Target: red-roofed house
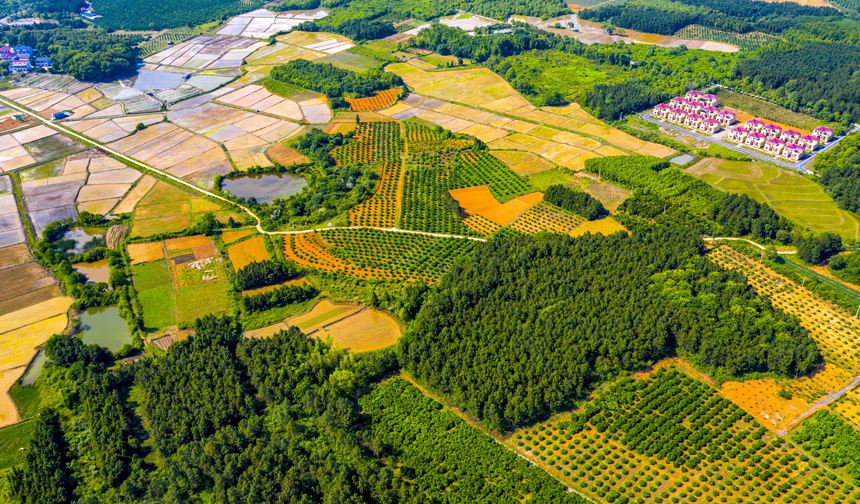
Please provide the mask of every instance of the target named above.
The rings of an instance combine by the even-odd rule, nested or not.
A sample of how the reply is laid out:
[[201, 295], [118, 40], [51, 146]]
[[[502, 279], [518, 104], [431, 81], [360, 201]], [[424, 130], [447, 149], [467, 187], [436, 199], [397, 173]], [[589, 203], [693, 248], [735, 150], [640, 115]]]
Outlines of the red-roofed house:
[[718, 103], [718, 98], [716, 95], [710, 94], [703, 94], [700, 100], [704, 105], [709, 106], [716, 106]]
[[818, 126], [812, 131], [812, 135], [817, 136], [821, 144], [825, 144], [829, 141], [833, 134], [833, 130], [831, 128], [824, 126]]
[[728, 136], [730, 141], [738, 143], [743, 143], [749, 134], [750, 133], [748, 129], [741, 126], [737, 126], [730, 129]]
[[669, 113], [667, 117], [669, 121], [679, 123], [683, 123], [684, 120], [687, 114], [682, 108], [673, 108]]
[[715, 119], [710, 118], [706, 118], [700, 123], [699, 129], [709, 134], [713, 134], [720, 130], [721, 126], [719, 122]]
[[14, 60], [10, 62], [8, 68], [9, 72], [14, 73], [24, 73], [32, 71], [32, 66], [29, 59], [23, 59], [21, 60]]
[[762, 128], [762, 132], [769, 138], [778, 138], [781, 132], [782, 132], [782, 128], [774, 124], [767, 124]]
[[688, 127], [693, 129], [697, 129], [702, 122], [703, 118], [700, 114], [695, 113], [691, 113], [686, 117], [684, 121], [684, 125]]
[[657, 105], [654, 109], [651, 114], [652, 115], [661, 119], [665, 119], [668, 114], [672, 108], [670, 105], [663, 103]]
[[693, 100], [688, 100], [684, 107], [686, 111], [698, 114], [702, 109], [703, 105]]
[[780, 138], [787, 141], [787, 142], [796, 143], [801, 136], [801, 135], [798, 131], [791, 129], [787, 129], [782, 132], [779, 137]]
[[703, 107], [701, 113], [705, 116], [711, 118], [715, 118], [717, 117], [719, 113], [719, 109], [717, 107], [708, 105]]
[[764, 126], [764, 122], [757, 118], [753, 118], [746, 121], [745, 126], [748, 129], [752, 132], [756, 132], [757, 133], [761, 131]]
[[799, 138], [796, 143], [803, 147], [806, 152], [811, 153], [817, 148], [820, 143], [818, 137], [808, 134], [809, 135], [804, 135]]
[[781, 152], [786, 143], [785, 141], [778, 138], [768, 138], [765, 144], [765, 151], [777, 155]]
[[801, 145], [795, 144], [786, 144], [780, 154], [784, 158], [792, 161], [796, 161], [800, 160], [804, 153], [804, 149]]
[[16, 59], [16, 54], [13, 48], [9, 47], [0, 47], [0, 60], [5, 61], [12, 61]]
[[767, 139], [767, 138], [764, 134], [756, 132], [752, 132], [746, 137], [745, 144], [751, 147], [759, 149], [763, 148]]
[[700, 100], [703, 95], [705, 94], [700, 91], [696, 90], [690, 90], [685, 94], [685, 98], [689, 100], [696, 100], [696, 101]]
[[682, 97], [678, 96], [673, 98], [669, 102], [671, 106], [675, 108], [682, 107], [685, 105], [687, 100]]
[[728, 127], [736, 122], [736, 115], [732, 112], [726, 110], [722, 110], [717, 114], [717, 119], [724, 127]]

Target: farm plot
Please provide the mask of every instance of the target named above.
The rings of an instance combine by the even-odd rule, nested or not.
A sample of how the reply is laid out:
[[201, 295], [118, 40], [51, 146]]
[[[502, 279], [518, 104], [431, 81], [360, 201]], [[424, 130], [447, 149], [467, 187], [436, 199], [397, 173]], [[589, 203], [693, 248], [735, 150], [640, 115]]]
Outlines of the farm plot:
[[855, 429], [860, 429], [860, 387], [847, 392], [848, 393], [832, 405], [831, 409], [837, 413], [846, 420], [853, 425]]
[[125, 137], [133, 133], [140, 123], [148, 127], [149, 126], [163, 121], [165, 117], [161, 114], [145, 114], [141, 115], [131, 115], [113, 118], [90, 118], [78, 120], [67, 121], [66, 126], [89, 137], [104, 143], [111, 142]]
[[[293, 165], [308, 163], [310, 161], [305, 156], [283, 143], [277, 143], [266, 149], [265, 154], [270, 161], [286, 167]], [[301, 134], [301, 130], [296, 133], [296, 135]]]
[[262, 262], [270, 259], [268, 252], [267, 252], [263, 236], [254, 236], [227, 247], [228, 256], [235, 272], [254, 262]]
[[485, 184], [489, 187], [494, 196], [500, 200], [504, 201], [529, 191], [530, 187], [527, 181], [510, 170], [500, 161], [485, 151], [473, 152], [467, 151], [460, 154], [451, 171], [450, 189], [455, 189]]
[[858, 497], [854, 486], [815, 463], [791, 445], [760, 427], [751, 416], [718, 395], [708, 386], [673, 370], [664, 370], [639, 378], [624, 377], [573, 412], [516, 432], [504, 442], [578, 492], [598, 501], [619, 502], [651, 501], [656, 502], [850, 502]]
[[332, 150], [332, 157], [341, 164], [360, 163], [381, 163], [385, 162], [394, 163], [399, 162], [404, 146], [399, 124], [396, 122], [386, 121], [382, 122], [363, 123], [357, 126], [353, 140]]
[[74, 95], [66, 92], [42, 89], [35, 87], [21, 87], [11, 90], [0, 92], [1, 95], [22, 105], [36, 112], [42, 117], [49, 118], [56, 112], [66, 112], [75, 117], [83, 117], [98, 110], [93, 104], [102, 98], [101, 93], [83, 92]]
[[[225, 209], [221, 205], [204, 198], [198, 197], [187, 191], [161, 181], [155, 181], [133, 209], [131, 237], [145, 237], [161, 233], [181, 231], [196, 223], [207, 213], [211, 213], [221, 221], [226, 221], [229, 217], [240, 218], [236, 213]], [[115, 211], [126, 210], [127, 199], [137, 190], [137, 187], [130, 192], [128, 197], [120, 203]], [[149, 184], [146, 177], [137, 185]]]
[[676, 32], [675, 36], [683, 39], [712, 41], [730, 44], [734, 45], [746, 50], [751, 50], [781, 41], [780, 37], [761, 32], [738, 33], [726, 31], [700, 25], [689, 25]]
[[11, 182], [7, 176], [0, 176], [0, 248], [25, 242], [26, 236], [18, 212], [15, 196], [11, 192]]
[[723, 385], [723, 393], [744, 408], [770, 429], [781, 430], [791, 426], [797, 418], [800, 405], [794, 404], [778, 395], [782, 389], [810, 404], [844, 386], [860, 373], [860, 345], [856, 340], [860, 322], [842, 309], [823, 300], [808, 290], [727, 246], [718, 246], [709, 253], [708, 257], [717, 264], [727, 269], [736, 270], [743, 274], [759, 295], [767, 296], [774, 306], [799, 319], [801, 324], [820, 347], [825, 361], [825, 367], [811, 376], [792, 379], [765, 379], [753, 384], [757, 393], [751, 394], [745, 381], [739, 384], [727, 382]]
[[72, 94], [76, 95], [87, 103], [91, 103], [94, 97], [92, 84], [87, 82], [81, 82], [70, 76], [65, 75], [38, 73], [31, 73], [25, 75], [16, 77], [13, 82], [15, 86], [20, 88], [25, 87], [35, 88], [62, 93]]
[[736, 92], [726, 88], [719, 88], [715, 93], [723, 105], [739, 113], [738, 120], [742, 121], [754, 117], [762, 118], [781, 126], [785, 129], [792, 128], [805, 134], [821, 124], [821, 121], [811, 116], [789, 110], [756, 97]]
[[149, 328], [157, 329], [180, 323], [189, 323], [204, 315], [224, 313], [229, 310], [230, 302], [227, 293], [228, 278], [223, 263], [211, 239], [204, 236], [192, 236], [171, 239], [153, 244], [134, 244], [129, 246], [129, 253], [133, 262], [132, 273], [143, 311], [145, 325]]
[[398, 221], [403, 183], [403, 171], [400, 163], [383, 163], [380, 170], [380, 179], [376, 191], [371, 198], [350, 209], [348, 216], [350, 224], [354, 225], [376, 227], [394, 227]]
[[860, 239], [860, 219], [856, 214], [840, 209], [819, 184], [797, 173], [787, 170], [783, 170], [769, 164], [733, 161], [711, 158], [704, 158], [686, 170], [688, 174], [695, 176], [724, 191], [747, 195], [751, 198], [769, 205], [781, 215], [803, 226], [819, 232], [833, 232], [842, 236], [844, 240]]
[[510, 228], [523, 233], [531, 234], [546, 231], [562, 234], [570, 234], [583, 223], [585, 219], [546, 202], [541, 202], [524, 212], [510, 224]]
[[263, 111], [267, 114], [297, 121], [304, 119], [300, 106], [297, 102], [281, 96], [275, 95], [270, 92], [263, 86], [251, 84], [219, 96], [216, 100], [221, 103], [247, 109], [258, 111]]
[[62, 176], [68, 176], [79, 174], [88, 174], [85, 185], [79, 189], [76, 199], [77, 210], [104, 215], [108, 214], [141, 176], [140, 172], [127, 166], [112, 158], [93, 151], [87, 151], [78, 155], [68, 157], [63, 161], [62, 170]]
[[[67, 312], [73, 300], [67, 297], [54, 297], [44, 301], [28, 305], [14, 311], [0, 315], [0, 339], [3, 343], [0, 347], [0, 373], [3, 377], [1, 393], [5, 396], [0, 403], [0, 428], [18, 422], [18, 415], [13, 403], [8, 396], [8, 390], [21, 375], [37, 352], [36, 348], [44, 343], [51, 335], [62, 332], [68, 324]], [[8, 280], [4, 276], [2, 280], [3, 288]], [[4, 254], [0, 249], [0, 257]]]
[[45, 162], [60, 158], [79, 150], [83, 150], [83, 146], [59, 134], [47, 126], [42, 124], [28, 128], [0, 135], [0, 173], [13, 170], [41, 162]]
[[206, 69], [213, 70], [236, 68], [241, 67], [243, 59], [258, 49], [264, 47], [265, 43], [248, 38], [217, 34], [215, 35], [201, 35], [167, 48], [144, 59], [146, 63], [153, 65], [155, 69], [163, 69], [168, 70], [173, 68], [197, 71]]
[[[607, 125], [587, 113], [578, 105], [537, 108], [532, 105], [500, 77], [487, 69], [469, 69], [440, 72], [428, 72], [404, 63], [394, 63], [385, 68], [398, 74], [417, 95], [410, 95], [399, 104], [381, 113], [398, 118], [417, 116], [454, 131], [461, 131], [476, 136], [489, 144], [491, 148], [525, 150], [542, 156], [559, 165], [577, 169], [573, 159], [587, 152], [593, 155], [613, 155], [621, 150], [662, 157], [675, 153], [672, 149], [640, 140]], [[526, 148], [506, 144], [504, 136], [516, 133], [527, 133], [541, 126], [545, 128], [541, 138], [550, 142], [549, 146]], [[573, 154], [564, 151], [574, 149]]]
[[57, 283], [50, 274], [35, 261], [24, 243], [0, 247], [0, 303], [0, 316], [52, 299], [60, 294]]
[[508, 166], [516, 174], [522, 176], [531, 175], [553, 169], [556, 166], [542, 157], [530, 152], [511, 150], [493, 150], [490, 153]]
[[498, 24], [501, 22], [487, 17], [486, 17], [464, 12], [451, 16], [443, 17], [439, 19], [439, 23], [448, 26], [457, 28], [470, 33], [474, 32], [478, 28]]
[[544, 194], [537, 192], [529, 193], [511, 200], [505, 203], [501, 203], [495, 198], [487, 185], [471, 187], [460, 189], [453, 189], [448, 191], [452, 198], [457, 202], [464, 212], [470, 215], [479, 215], [500, 226], [507, 226], [529, 209], [542, 201]]
[[112, 142], [109, 146], [131, 157], [189, 181], [204, 187], [211, 187], [214, 177], [232, 171], [232, 166], [218, 143], [204, 136], [184, 131], [169, 123], [157, 123], [131, 136]]
[[398, 88], [395, 88], [377, 92], [374, 96], [363, 98], [348, 98], [345, 100], [349, 103], [351, 111], [374, 111], [389, 107], [395, 104], [402, 94], [402, 90]]
[[52, 222], [76, 216], [75, 203], [79, 192], [86, 182], [87, 172], [79, 172], [26, 181], [21, 184], [25, 208], [30, 219], [37, 237], [41, 237], [46, 226]]
[[418, 235], [401, 234], [372, 229], [339, 229], [286, 236], [284, 252], [288, 259], [303, 266], [330, 272], [335, 272], [363, 279], [436, 282], [450, 267], [456, 257], [469, 253], [478, 243], [472, 240], [449, 238], [437, 238]]
[[260, 39], [266, 39], [279, 33], [290, 31], [304, 22], [318, 20], [326, 17], [328, 12], [322, 9], [294, 12], [275, 12], [265, 9], [258, 9], [232, 18], [218, 31], [218, 35], [232, 35]]

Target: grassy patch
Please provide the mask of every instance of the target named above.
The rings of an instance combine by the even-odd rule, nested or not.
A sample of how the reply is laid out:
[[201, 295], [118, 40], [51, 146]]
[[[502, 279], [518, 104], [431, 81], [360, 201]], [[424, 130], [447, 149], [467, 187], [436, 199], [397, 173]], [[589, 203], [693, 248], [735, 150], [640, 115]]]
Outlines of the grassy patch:
[[22, 386], [16, 383], [9, 391], [9, 394], [12, 398], [18, 410], [19, 414], [22, 419], [28, 419], [34, 417], [39, 411], [41, 403], [41, 396], [39, 388], [37, 385]]
[[569, 185], [575, 183], [575, 177], [573, 173], [565, 169], [556, 167], [556, 168], [527, 176], [529, 184], [540, 191], [545, 191], [550, 185]]
[[0, 429], [0, 470], [9, 468], [23, 461], [23, 453], [22, 448], [26, 448], [33, 434], [36, 425], [36, 421], [27, 421]]
[[132, 268], [135, 286], [138, 292], [138, 297], [143, 309], [144, 325], [149, 328], [160, 328], [176, 324], [175, 307], [175, 298], [171, 282], [170, 272], [165, 260], [161, 260], [134, 266]]
[[381, 67], [383, 62], [369, 56], [352, 52], [348, 50], [321, 58], [316, 62], [323, 63], [330, 63], [337, 67], [354, 72], [363, 72], [375, 68]]
[[716, 93], [723, 105], [747, 112], [761, 118], [766, 119], [806, 130], [812, 130], [817, 126], [821, 125], [821, 121], [811, 116], [791, 111], [780, 106], [755, 97], [735, 92], [721, 87]]
[[[585, 92], [597, 83], [612, 83], [622, 80], [622, 72], [613, 72], [609, 69], [600, 69], [591, 61], [581, 56], [554, 51], [532, 51], [504, 59], [503, 66], [516, 73], [518, 81], [532, 89], [534, 93], [527, 93], [535, 96], [550, 95], [556, 92], [560, 93], [566, 101], [580, 103], [584, 102]], [[515, 85], [519, 89], [523, 89], [522, 85]]]
[[181, 323], [185, 322], [189, 323], [204, 315], [214, 313], [226, 313], [230, 308], [230, 302], [227, 292], [227, 277], [222, 261], [214, 260], [203, 269], [183, 268], [178, 274], [180, 287], [176, 289], [175, 295], [176, 301], [176, 320]]

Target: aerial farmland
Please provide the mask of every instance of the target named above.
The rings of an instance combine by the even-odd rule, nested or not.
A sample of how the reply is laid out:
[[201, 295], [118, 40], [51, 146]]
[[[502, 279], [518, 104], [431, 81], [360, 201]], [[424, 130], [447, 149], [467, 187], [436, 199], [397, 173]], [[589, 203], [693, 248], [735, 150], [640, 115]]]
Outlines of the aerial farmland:
[[[257, 0], [99, 0], [74, 7], [0, 5], [0, 300], [0, 503], [49, 502], [528, 502], [615, 503], [746, 502], [855, 502], [860, 500], [860, 250], [860, 205], [856, 204], [860, 109], [851, 103], [857, 23], [851, 3], [714, 1], [707, 9], [694, 0], [617, 2], [352, 0], [267, 3]], [[781, 133], [816, 138], [801, 175], [780, 161], [701, 139], [690, 128], [647, 119], [672, 96], [710, 96], [742, 123], [765, 117]], [[795, 75], [786, 83], [786, 50], [795, 66], [843, 81], [842, 88]]]

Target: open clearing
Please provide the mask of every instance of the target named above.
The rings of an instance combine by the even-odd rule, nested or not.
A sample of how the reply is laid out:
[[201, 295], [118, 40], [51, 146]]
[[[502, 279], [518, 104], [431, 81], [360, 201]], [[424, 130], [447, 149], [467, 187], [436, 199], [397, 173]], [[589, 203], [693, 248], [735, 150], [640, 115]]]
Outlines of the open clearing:
[[806, 177], [792, 171], [780, 169], [769, 164], [726, 160], [713, 158], [704, 158], [686, 170], [687, 173], [695, 176], [724, 191], [747, 195], [760, 202], [768, 204], [781, 215], [801, 225], [820, 232], [834, 232], [849, 240], [860, 239], [860, 217], [850, 212], [838, 208], [835, 203], [824, 191], [822, 187]]
[[325, 341], [330, 341], [335, 348], [343, 348], [356, 352], [372, 351], [387, 347], [395, 343], [402, 333], [402, 324], [394, 317], [386, 312], [357, 304], [335, 303], [323, 298], [306, 313], [292, 317], [281, 323], [255, 330], [246, 332], [247, 337], [268, 337], [291, 326], [297, 327], [307, 335]]
[[543, 193], [535, 192], [520, 196], [505, 203], [500, 203], [492, 194], [488, 185], [482, 185], [468, 188], [448, 190], [449, 194], [453, 197], [464, 211], [471, 215], [479, 215], [501, 226], [507, 226], [525, 211], [541, 202], [543, 198]]
[[255, 236], [230, 246], [227, 250], [228, 256], [235, 272], [254, 262], [260, 262], [270, 259], [267, 253], [263, 236]]
[[0, 248], [0, 293], [0, 317], [17, 311], [31, 305], [47, 301], [59, 295], [59, 289], [53, 277], [32, 258], [26, 244], [21, 243]]
[[554, 168], [554, 164], [539, 156], [530, 152], [514, 150], [495, 150], [490, 153], [503, 162], [513, 171], [517, 174], [523, 176], [530, 175], [543, 172]]
[[289, 31], [305, 22], [317, 20], [324, 18], [329, 14], [322, 9], [303, 11], [281, 12], [275, 12], [265, 9], [258, 9], [232, 18], [217, 32], [221, 35], [232, 35], [260, 39], [266, 39], [279, 33]]
[[211, 213], [220, 221], [225, 222], [231, 216], [237, 219], [242, 218], [234, 212], [224, 209], [221, 205], [165, 182], [157, 181], [147, 192], [134, 209], [131, 235], [135, 237], [140, 236], [144, 237], [167, 232], [180, 231], [185, 229], [199, 221], [205, 213]]

